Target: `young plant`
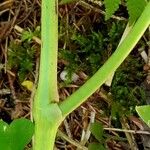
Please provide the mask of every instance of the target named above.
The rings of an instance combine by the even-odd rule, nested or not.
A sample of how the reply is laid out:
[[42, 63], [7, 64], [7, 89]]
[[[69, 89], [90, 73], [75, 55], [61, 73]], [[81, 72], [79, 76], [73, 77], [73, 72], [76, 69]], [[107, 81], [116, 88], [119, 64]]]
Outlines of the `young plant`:
[[34, 101], [33, 113], [35, 125], [35, 131], [33, 147], [34, 150], [41, 150], [43, 149], [52, 150], [54, 146], [55, 138], [58, 128], [61, 123], [65, 117], [83, 103], [91, 94], [95, 92], [120, 65], [128, 55], [134, 47], [146, 30], [150, 23], [150, 2], [148, 3], [143, 12], [139, 18], [135, 23], [133, 27], [129, 33], [114, 53], [102, 67], [82, 86], [78, 90], [65, 100], [63, 102], [59, 102], [59, 99], [57, 87], [57, 62], [58, 28], [58, 19], [57, 8], [58, 6], [57, 1], [51, 0], [42, 0], [42, 26], [41, 30], [42, 34], [42, 39], [41, 56], [40, 67], [39, 82]]
[[[88, 97], [95, 92], [120, 65], [128, 55], [137, 43], [147, 28], [150, 24], [150, 2], [148, 2], [146, 6], [143, 10], [142, 14], [134, 19], [135, 23], [130, 31], [126, 37], [118, 47], [114, 53], [100, 69], [82, 86], [74, 93], [65, 100], [63, 102], [59, 102], [59, 98], [57, 86], [57, 64], [58, 42], [58, 13], [57, 6], [58, 8], [57, 0], [42, 0], [42, 21], [41, 34], [42, 42], [41, 51], [40, 66], [38, 86], [36, 92], [34, 100], [33, 110], [33, 114], [35, 127], [35, 131], [33, 143], [33, 150], [53, 150], [57, 130], [59, 126], [67, 115], [73, 111], [84, 102], [85, 102]], [[22, 150], [23, 148], [29, 141], [33, 132], [33, 125], [23, 120], [15, 120], [9, 127], [6, 123], [2, 122], [0, 124], [0, 131], [2, 135], [0, 139], [0, 148], [9, 150], [12, 149]], [[20, 146], [19, 142], [17, 148], [12, 144], [12, 140], [16, 140], [15, 141], [16, 146], [18, 138], [21, 141], [22, 132], [18, 133], [17, 131], [22, 131], [25, 127], [30, 133], [23, 138], [23, 142]], [[95, 130], [100, 126], [95, 124], [91, 130], [97, 139], [102, 135], [95, 134]], [[105, 3], [106, 7], [109, 6], [113, 7], [114, 4], [110, 0], [106, 0]], [[146, 115], [145, 119], [149, 124], [149, 118], [148, 120]], [[64, 0], [65, 2], [69, 2], [71, 0]], [[113, 14], [114, 10], [112, 11], [110, 16]], [[6, 142], [9, 142], [8, 148]], [[119, 0], [115, 2], [120, 2]], [[136, 19], [139, 17], [138, 21]], [[105, 18], [109, 18], [108, 16]], [[6, 138], [10, 138], [9, 140]], [[126, 2], [132, 2], [131, 1]], [[63, 1], [60, 2], [63, 3]]]

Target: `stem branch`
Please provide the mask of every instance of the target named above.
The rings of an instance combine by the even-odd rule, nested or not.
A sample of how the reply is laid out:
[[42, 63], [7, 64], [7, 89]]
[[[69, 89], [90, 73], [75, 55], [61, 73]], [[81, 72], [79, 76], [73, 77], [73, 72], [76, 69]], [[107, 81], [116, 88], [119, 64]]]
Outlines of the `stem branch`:
[[124, 40], [112, 55], [107, 61], [91, 78], [82, 86], [74, 93], [59, 105], [64, 117], [66, 116], [74, 110], [84, 102], [85, 102], [87, 98], [95, 92], [107, 79], [120, 65], [129, 54], [131, 51], [135, 46], [144, 33], [145, 31], [148, 27], [150, 23], [150, 2], [149, 2], [138, 20], [137, 21], [129, 33]]

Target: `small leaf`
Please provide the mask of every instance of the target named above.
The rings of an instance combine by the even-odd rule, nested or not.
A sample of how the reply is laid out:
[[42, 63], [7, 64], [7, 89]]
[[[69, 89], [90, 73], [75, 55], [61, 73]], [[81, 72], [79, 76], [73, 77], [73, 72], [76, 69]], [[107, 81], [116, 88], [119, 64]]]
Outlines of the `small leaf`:
[[138, 19], [141, 14], [143, 11], [146, 5], [146, 1], [144, 0], [126, 0], [127, 2], [126, 1], [127, 7], [127, 8], [129, 15], [129, 23], [131, 24]]
[[115, 12], [119, 7], [120, 1], [121, 0], [104, 0], [105, 7], [106, 13], [105, 19], [107, 20], [110, 19], [110, 18]]
[[6, 123], [2, 121], [0, 121], [0, 149], [5, 150], [23, 150], [25, 146], [29, 143], [32, 137], [34, 131], [34, 127], [33, 123], [30, 120], [22, 118], [21, 119], [17, 119], [15, 120], [9, 125]]
[[102, 141], [103, 132], [103, 128], [101, 124], [97, 122], [93, 123], [92, 123], [90, 127], [90, 130], [96, 139], [100, 142]]
[[11, 144], [11, 148], [17, 150], [22, 150], [30, 141], [32, 137], [34, 131], [34, 127], [33, 123], [30, 120], [22, 118], [21, 119], [17, 119], [12, 122], [10, 126], [10, 133], [12, 137], [11, 142], [10, 140]]
[[146, 124], [150, 127], [150, 105], [145, 105], [143, 106], [136, 106], [136, 110], [138, 114]]
[[11, 148], [9, 144], [10, 138], [10, 137], [7, 131], [9, 127], [9, 125], [3, 121], [1, 119], [0, 124], [0, 149], [7, 150], [12, 150], [9, 148]]
[[28, 89], [30, 91], [32, 91], [33, 87], [33, 82], [29, 80], [24, 80], [26, 81], [23, 81], [21, 85]]
[[98, 143], [90, 143], [88, 147], [88, 150], [106, 150], [102, 144]]

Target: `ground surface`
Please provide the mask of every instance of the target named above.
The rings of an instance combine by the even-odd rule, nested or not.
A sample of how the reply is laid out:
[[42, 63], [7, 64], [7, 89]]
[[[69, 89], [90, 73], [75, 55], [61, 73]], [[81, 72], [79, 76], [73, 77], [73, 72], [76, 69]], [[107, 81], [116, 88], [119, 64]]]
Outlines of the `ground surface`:
[[[149, 130], [145, 124], [140, 120], [135, 111], [135, 105], [150, 104], [149, 95], [150, 86], [147, 83], [149, 67], [144, 61], [140, 54], [139, 50], [144, 50], [149, 56], [149, 47], [148, 43], [149, 39], [147, 31], [128, 58], [124, 62], [117, 70], [110, 85], [105, 84], [99, 89], [79, 108], [67, 117], [62, 124], [56, 140], [56, 148], [66, 150], [83, 149], [90, 148], [93, 143], [96, 147], [93, 149], [128, 150], [128, 149], [135, 150], [150, 149], [149, 140]], [[104, 17], [105, 11], [102, 1], [82, 1], [71, 4], [65, 5], [59, 5], [59, 46], [58, 75], [60, 100], [64, 99], [85, 83], [87, 79], [91, 77], [105, 62], [115, 50], [120, 40], [127, 23], [128, 15], [126, 9], [123, 5], [110, 20], [106, 21]], [[31, 105], [33, 98], [32, 84], [36, 83], [38, 72], [40, 49], [40, 10], [41, 2], [37, 0], [23, 0], [21, 1], [5, 0], [0, 1], [0, 118], [9, 123], [16, 118], [23, 117], [30, 118], [31, 114]], [[60, 74], [65, 70], [68, 74], [68, 78], [65, 81], [60, 78]], [[77, 80], [72, 81], [72, 74], [76, 74]], [[94, 122], [93, 128], [89, 127]]]

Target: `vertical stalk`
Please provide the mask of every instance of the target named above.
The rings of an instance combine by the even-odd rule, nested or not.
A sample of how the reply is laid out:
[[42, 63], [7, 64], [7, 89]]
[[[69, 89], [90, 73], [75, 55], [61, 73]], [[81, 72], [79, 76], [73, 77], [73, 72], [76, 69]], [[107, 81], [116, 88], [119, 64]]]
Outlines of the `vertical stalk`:
[[57, 5], [57, 0], [42, 0], [42, 16], [41, 23], [42, 21], [41, 28], [41, 35], [42, 41], [41, 50], [40, 63], [39, 78], [38, 87], [35, 95], [34, 102], [33, 110], [33, 114], [35, 125], [35, 132], [34, 137], [33, 150], [53, 150], [55, 139], [56, 134], [59, 126], [63, 119], [62, 120], [62, 115], [60, 110], [56, 102], [60, 101], [59, 100], [58, 92], [57, 87], [57, 65], [58, 33], [58, 26]]
[[47, 104], [51, 102], [58, 102], [59, 99], [57, 85], [57, 63], [58, 43], [58, 25], [57, 6], [57, 0], [42, 0], [42, 6], [41, 29], [41, 35], [42, 43], [41, 48], [40, 67], [39, 79], [38, 88], [38, 93], [40, 93], [39, 95], [43, 100], [44, 96], [48, 101], [45, 100], [44, 103], [42, 100], [42, 104], [45, 103]]
[[49, 104], [51, 105], [44, 108], [36, 108], [35, 111], [36, 114], [34, 115], [35, 125], [35, 132], [34, 137], [33, 150], [53, 150], [55, 141], [55, 137], [56, 137], [57, 130], [62, 121], [63, 121], [62, 114], [57, 104], [56, 103], [54, 104]]

